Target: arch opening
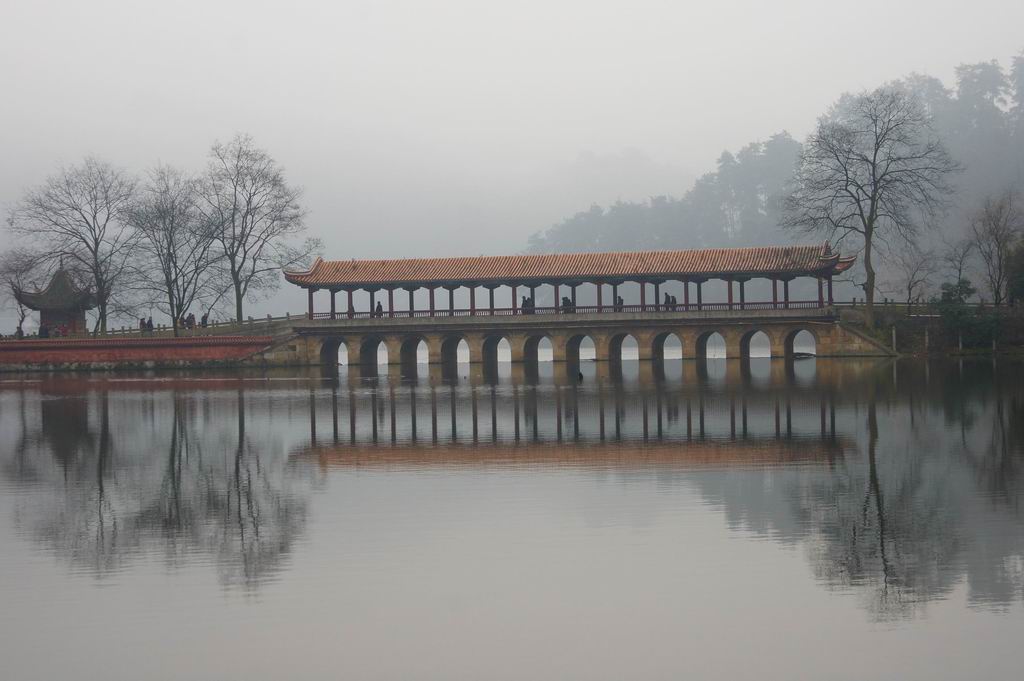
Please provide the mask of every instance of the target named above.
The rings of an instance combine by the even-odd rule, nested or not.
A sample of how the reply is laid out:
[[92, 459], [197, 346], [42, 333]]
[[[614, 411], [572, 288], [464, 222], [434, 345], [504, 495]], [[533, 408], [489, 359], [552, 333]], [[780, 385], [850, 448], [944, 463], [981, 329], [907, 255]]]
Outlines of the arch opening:
[[570, 380], [582, 380], [585, 376], [593, 376], [595, 371], [596, 347], [593, 338], [586, 334], [577, 334], [565, 340], [565, 369], [566, 377]]
[[639, 347], [636, 338], [630, 334], [621, 334], [611, 338], [609, 344], [609, 361], [616, 363], [620, 363], [624, 361], [631, 361], [639, 359]]
[[409, 378], [415, 378], [418, 374], [418, 365], [427, 362], [429, 353], [425, 340], [419, 336], [414, 336], [403, 339], [400, 348], [400, 372], [402, 376]]
[[328, 338], [322, 342], [320, 349], [320, 360], [322, 365], [326, 367], [332, 367], [345, 366], [349, 364], [349, 353], [346, 343], [341, 339], [334, 339]]
[[387, 347], [382, 338], [377, 336], [373, 336], [363, 340], [359, 349], [359, 361], [360, 367], [364, 372], [371, 373], [375, 373], [378, 365], [382, 364], [386, 365], [389, 360]]
[[456, 364], [468, 364], [472, 361], [471, 356], [471, 352], [468, 341], [463, 338], [456, 344], [455, 354]]
[[511, 372], [511, 345], [508, 339], [500, 335], [485, 337], [482, 346], [482, 354], [483, 372], [486, 379], [494, 381], [498, 378], [501, 371]]
[[771, 340], [767, 333], [759, 329], [755, 329], [744, 334], [740, 340], [740, 349], [741, 359], [763, 358], [767, 358], [771, 356]]
[[565, 351], [567, 363], [577, 365], [581, 362], [588, 361], [594, 361], [596, 358], [596, 347], [593, 338], [586, 334], [577, 334], [567, 339]]
[[511, 363], [511, 346], [509, 341], [506, 337], [499, 335], [485, 337], [482, 345], [483, 361], [485, 365], [497, 365], [500, 363]]
[[[540, 376], [540, 367], [543, 362], [549, 367], [553, 360], [552, 341], [547, 335], [538, 335], [527, 338], [523, 346], [523, 361], [525, 377], [529, 380], [537, 380]], [[545, 370], [545, 374], [550, 373], [550, 368]]]
[[678, 335], [672, 332], [664, 332], [657, 335], [653, 338], [651, 352], [651, 357], [656, 360], [662, 361], [666, 359], [681, 359], [683, 355], [682, 341]]
[[460, 363], [468, 363], [469, 359], [469, 350], [467, 341], [461, 336], [455, 335], [444, 337], [441, 344], [441, 363], [443, 373], [449, 376], [456, 376], [458, 373], [458, 366]]
[[553, 361], [553, 346], [550, 338], [547, 334], [528, 337], [524, 344], [524, 362], [529, 363], [549, 362]]
[[695, 356], [699, 359], [722, 359], [726, 358], [726, 346], [724, 338], [721, 333], [714, 331], [709, 331], [698, 336], [695, 342]]
[[784, 345], [786, 359], [792, 359], [815, 356], [817, 355], [818, 340], [814, 332], [809, 329], [797, 329], [787, 333]]

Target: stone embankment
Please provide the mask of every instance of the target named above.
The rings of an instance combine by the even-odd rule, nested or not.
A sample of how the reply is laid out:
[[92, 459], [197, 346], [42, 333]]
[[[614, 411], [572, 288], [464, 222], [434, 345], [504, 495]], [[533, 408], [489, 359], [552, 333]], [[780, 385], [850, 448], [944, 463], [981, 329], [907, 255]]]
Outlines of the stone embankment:
[[859, 308], [843, 308], [841, 318], [845, 327], [855, 329], [892, 353], [902, 356], [945, 356], [1001, 354], [1024, 354], [1024, 311], [1019, 308], [989, 308], [988, 313], [965, 318], [959, 327], [954, 326], [930, 307], [907, 309], [904, 305], [894, 306], [879, 305], [876, 310], [875, 330], [869, 332], [863, 324], [863, 316]]
[[244, 365], [249, 358], [273, 345], [276, 339], [272, 336], [251, 335], [247, 336], [212, 336], [151, 338], [141, 337], [106, 338], [61, 338], [0, 341], [0, 371], [116, 370], [139, 369], [220, 367]]
[[464, 339], [470, 350], [470, 361], [487, 363], [495, 353], [497, 339], [509, 341], [513, 362], [530, 362], [541, 338], [550, 338], [555, 361], [576, 361], [580, 337], [592, 337], [599, 360], [617, 360], [622, 338], [630, 334], [637, 340], [640, 359], [660, 359], [663, 340], [673, 332], [683, 344], [685, 358], [703, 357], [706, 339], [717, 331], [724, 340], [729, 358], [747, 357], [751, 336], [761, 330], [769, 339], [772, 357], [789, 357], [795, 333], [806, 331], [813, 336], [819, 357], [891, 356], [890, 346], [854, 323], [839, 320], [834, 310], [763, 310], [755, 315], [738, 310], [683, 314], [553, 315], [419, 319], [304, 320], [297, 318], [216, 329], [197, 329], [189, 336], [176, 338], [168, 334], [122, 333], [99, 337], [10, 340], [0, 341], [0, 371], [69, 371], [251, 367], [336, 366], [339, 344], [345, 343], [351, 361], [376, 367], [378, 345], [387, 345], [389, 364], [403, 364], [407, 355], [414, 363], [416, 346], [423, 340], [429, 351], [431, 364], [454, 364], [456, 343]]

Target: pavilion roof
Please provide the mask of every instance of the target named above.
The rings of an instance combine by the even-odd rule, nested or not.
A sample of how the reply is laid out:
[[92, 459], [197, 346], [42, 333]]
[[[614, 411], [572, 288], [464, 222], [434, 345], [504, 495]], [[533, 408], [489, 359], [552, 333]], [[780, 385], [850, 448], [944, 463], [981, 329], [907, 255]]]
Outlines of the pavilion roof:
[[785, 279], [801, 276], [830, 276], [846, 270], [854, 263], [855, 257], [842, 257], [825, 243], [817, 245], [769, 246], [762, 247], [591, 253], [367, 260], [325, 260], [318, 258], [308, 271], [285, 271], [286, 281], [306, 288], [367, 289], [502, 284], [523, 284], [633, 281], [639, 279], [650, 281], [687, 278], [694, 279], [760, 277]]
[[61, 267], [57, 269], [47, 287], [41, 291], [30, 292], [19, 289], [15, 290], [16, 299], [23, 305], [34, 310], [87, 310], [96, 307], [96, 301], [90, 289], [79, 287], [68, 272]]

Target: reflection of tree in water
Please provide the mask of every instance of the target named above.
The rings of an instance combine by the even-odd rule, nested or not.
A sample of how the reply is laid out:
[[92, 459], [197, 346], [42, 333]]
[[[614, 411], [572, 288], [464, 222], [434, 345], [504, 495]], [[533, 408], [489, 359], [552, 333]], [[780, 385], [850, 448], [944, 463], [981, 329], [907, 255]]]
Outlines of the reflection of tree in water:
[[[722, 504], [730, 522], [788, 543], [800, 542], [806, 548], [813, 571], [829, 587], [858, 593], [873, 616], [881, 620], [915, 616], [929, 601], [940, 598], [964, 583], [969, 604], [997, 609], [1024, 598], [1024, 514], [1022, 477], [1024, 452], [1024, 419], [1019, 366], [1001, 367], [998, 373], [982, 364], [964, 368], [954, 365], [933, 365], [929, 376], [923, 371], [878, 372], [843, 387], [840, 421], [862, 441], [862, 456], [837, 458], [829, 468], [773, 471], [769, 486], [764, 472], [701, 481], [703, 494]], [[765, 498], [765, 488], [777, 499]]]
[[872, 398], [867, 407], [867, 462], [842, 461], [837, 470], [808, 484], [799, 497], [799, 514], [812, 527], [808, 545], [813, 568], [818, 578], [835, 587], [854, 587], [865, 596], [867, 609], [880, 619], [913, 615], [918, 605], [952, 589], [957, 577], [949, 567], [959, 550], [956, 526], [942, 474], [930, 475], [922, 458], [926, 453], [922, 450], [909, 450], [901, 457], [888, 456], [880, 464], [878, 451], [879, 429], [876, 403]]
[[[24, 485], [34, 486], [33, 492], [18, 510], [18, 516], [38, 539], [64, 553], [77, 565], [102, 573], [118, 570], [125, 559], [137, 546], [120, 512], [122, 506], [121, 491], [114, 482], [110, 465], [114, 452], [110, 430], [108, 394], [102, 391], [97, 398], [95, 418], [99, 433], [89, 427], [89, 400], [85, 395], [43, 394], [39, 402], [39, 420], [33, 425], [22, 393], [21, 434], [15, 452], [17, 468], [7, 467], [11, 478]], [[54, 495], [39, 494], [40, 489], [52, 488]]]
[[970, 582], [972, 600], [999, 608], [1014, 600], [1024, 600], [1024, 532], [1020, 529], [1024, 518], [1024, 413], [1024, 400], [1012, 382], [997, 380], [994, 388], [987, 421], [980, 424], [978, 430], [986, 435], [980, 442], [969, 441], [963, 452], [979, 488], [985, 491], [986, 506], [998, 512], [996, 521], [989, 522], [989, 536], [1000, 535], [1004, 538], [996, 545], [986, 541], [966, 557], [973, 578]]
[[[246, 434], [245, 396], [239, 390], [236, 431], [232, 444], [222, 446], [197, 432], [197, 401], [175, 394], [169, 404], [156, 404], [154, 428], [119, 431], [124, 440], [141, 439], [137, 452], [121, 442], [116, 447], [109, 393], [103, 390], [96, 396], [93, 428], [85, 421], [49, 418], [56, 412], [43, 410], [38, 441], [46, 444], [38, 448], [34, 480], [46, 479], [44, 458], [47, 451], [59, 460], [63, 480], [52, 480], [53, 495], [29, 494], [18, 515], [33, 534], [75, 563], [101, 576], [120, 569], [133, 555], [157, 548], [171, 565], [184, 565], [197, 551], [215, 556], [222, 581], [230, 585], [255, 586], [276, 574], [305, 523], [305, 501], [284, 488], [283, 467], [266, 464], [266, 443], [259, 444]], [[81, 447], [72, 466], [54, 443], [85, 442], [93, 446]]]
[[1016, 393], [1007, 396], [1002, 385], [997, 383], [992, 409], [991, 432], [987, 442], [978, 449], [971, 447], [965, 448], [965, 452], [981, 483], [999, 502], [1006, 503], [1019, 512], [1022, 493], [1021, 486], [1024, 469], [1024, 400]]

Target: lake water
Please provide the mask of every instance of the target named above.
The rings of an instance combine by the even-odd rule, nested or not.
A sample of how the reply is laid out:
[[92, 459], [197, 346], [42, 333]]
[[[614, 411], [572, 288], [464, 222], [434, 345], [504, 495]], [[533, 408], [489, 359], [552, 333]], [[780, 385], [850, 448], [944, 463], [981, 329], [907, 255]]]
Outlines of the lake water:
[[122, 376], [0, 376], [0, 679], [12, 679], [1004, 679], [1021, 678], [1024, 634], [1024, 366], [1007, 360], [944, 361], [756, 360], [668, 361], [662, 373], [646, 363], [624, 362], [622, 375], [588, 361], [570, 382], [548, 363], [532, 378], [504, 366], [497, 380], [485, 381], [467, 366], [453, 382], [423, 372], [417, 381], [308, 373]]

